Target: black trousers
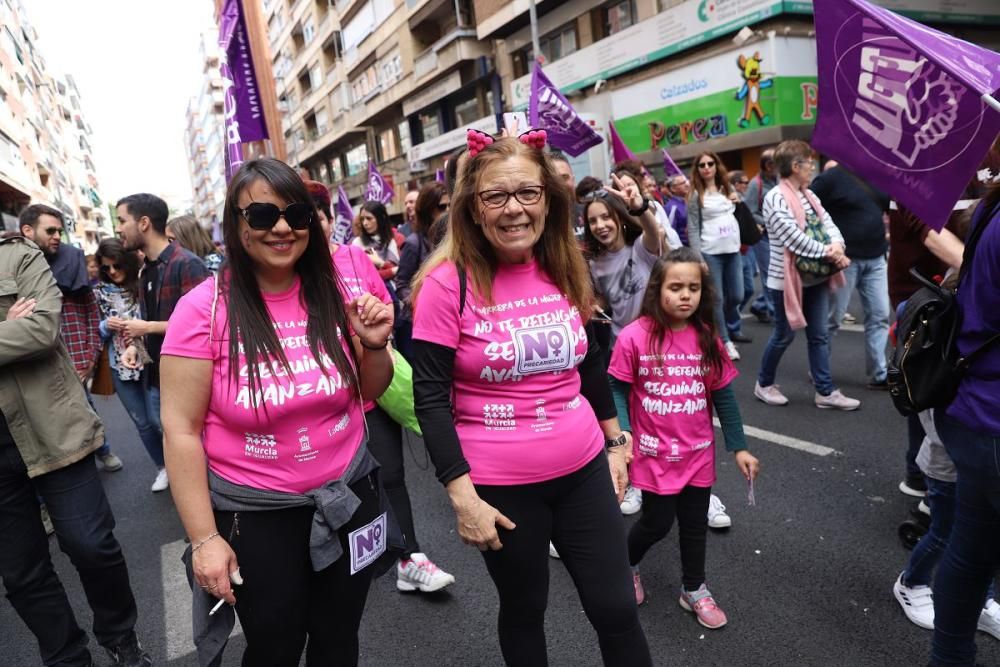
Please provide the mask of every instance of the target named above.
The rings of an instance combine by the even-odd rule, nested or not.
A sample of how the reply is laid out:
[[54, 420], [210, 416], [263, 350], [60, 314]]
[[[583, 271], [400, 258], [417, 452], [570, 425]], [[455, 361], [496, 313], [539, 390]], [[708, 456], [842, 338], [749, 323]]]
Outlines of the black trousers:
[[668, 534], [676, 518], [679, 525], [679, 540], [682, 570], [682, 581], [685, 591], [696, 591], [705, 581], [705, 566], [707, 535], [707, 513], [712, 488], [687, 486], [677, 495], [660, 495], [646, 491], [642, 493], [643, 500], [641, 516], [631, 529], [628, 537], [629, 561], [632, 566], [637, 566], [648, 550]]
[[421, 551], [416, 538], [412, 508], [405, 482], [404, 455], [402, 427], [391, 418], [383, 409], [377, 405], [365, 414], [369, 430], [368, 449], [381, 465], [379, 472], [383, 486], [394, 512], [405, 541], [404, 559], [408, 559], [412, 553]]
[[479, 496], [513, 521], [517, 527], [511, 531], [500, 529], [501, 550], [483, 552], [487, 568], [497, 588], [500, 604], [498, 625], [501, 650], [506, 663], [515, 667], [548, 665], [544, 625], [544, 617], [548, 599], [549, 569], [548, 542], [553, 542], [574, 581], [585, 612], [596, 632], [605, 665], [639, 667], [652, 664], [647, 642], [639, 621], [627, 559], [623, 518], [615, 498], [605, 455], [601, 453], [577, 472], [540, 483], [511, 486], [477, 485]]
[[246, 512], [214, 512], [219, 533], [227, 537], [236, 554], [244, 584], [234, 587], [237, 613], [245, 635], [247, 645], [242, 661], [244, 667], [294, 667], [299, 665], [304, 646], [308, 666], [354, 666], [358, 664], [358, 633], [375, 563], [351, 576], [348, 534], [376, 518], [380, 514], [377, 475], [373, 472], [350, 487], [362, 502], [352, 518], [339, 532], [344, 555], [333, 564], [318, 573], [313, 570], [309, 553], [309, 540], [314, 509], [307, 508]]
[[30, 479], [20, 453], [11, 441], [0, 438], [0, 574], [12, 605], [38, 640], [42, 662], [46, 665], [91, 665], [87, 634], [78, 625], [71, 605], [51, 561], [48, 541], [40, 516], [38, 495], [44, 500], [55, 528], [58, 542], [77, 570], [93, 616], [93, 633], [103, 647], [113, 647], [131, 637], [137, 618], [137, 610], [124, 557], [113, 532], [115, 521], [91, 455], [58, 470]]

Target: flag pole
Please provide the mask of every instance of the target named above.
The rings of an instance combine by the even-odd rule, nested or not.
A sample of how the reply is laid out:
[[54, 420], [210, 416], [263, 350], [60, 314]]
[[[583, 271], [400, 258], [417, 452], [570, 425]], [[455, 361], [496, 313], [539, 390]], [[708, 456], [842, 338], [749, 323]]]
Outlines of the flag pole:
[[993, 97], [989, 94], [984, 94], [980, 97], [987, 105], [995, 110], [995, 111], [1000, 112], [1000, 101]]
[[535, 61], [540, 62], [539, 58], [541, 57], [540, 48], [540, 44], [537, 20], [536, 4], [535, 0], [529, 0], [529, 15], [533, 53]]

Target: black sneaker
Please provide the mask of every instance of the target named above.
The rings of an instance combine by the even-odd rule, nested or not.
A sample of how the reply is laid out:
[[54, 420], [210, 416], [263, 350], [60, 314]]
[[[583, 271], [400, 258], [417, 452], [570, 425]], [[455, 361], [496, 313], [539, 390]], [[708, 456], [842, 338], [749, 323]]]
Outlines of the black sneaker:
[[772, 324], [774, 321], [773, 317], [765, 311], [751, 308], [751, 314], [756, 318], [758, 322], [765, 324]]
[[151, 667], [153, 663], [151, 657], [142, 648], [135, 633], [131, 633], [128, 638], [116, 646], [111, 648], [105, 648], [111, 660], [113, 665], [125, 667]]
[[925, 481], [922, 475], [908, 475], [900, 483], [898, 488], [903, 494], [915, 497], [924, 497], [927, 490]]

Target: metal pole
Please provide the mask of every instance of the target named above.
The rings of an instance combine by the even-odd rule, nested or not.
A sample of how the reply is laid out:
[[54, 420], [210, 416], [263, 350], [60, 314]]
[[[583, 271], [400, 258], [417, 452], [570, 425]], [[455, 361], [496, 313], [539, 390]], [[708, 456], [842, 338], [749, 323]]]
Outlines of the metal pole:
[[541, 57], [537, 20], [536, 5], [535, 0], [529, 0], [529, 14], [533, 52], [533, 56], [536, 61]]

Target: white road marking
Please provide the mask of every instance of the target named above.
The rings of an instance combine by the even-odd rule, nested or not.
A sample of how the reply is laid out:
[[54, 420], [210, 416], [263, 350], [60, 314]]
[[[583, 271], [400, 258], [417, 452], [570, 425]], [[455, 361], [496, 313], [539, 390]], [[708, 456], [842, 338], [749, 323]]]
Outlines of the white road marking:
[[[167, 662], [194, 655], [195, 651], [192, 634], [191, 594], [181, 557], [187, 545], [183, 539], [161, 546], [161, 573], [164, 601], [164, 625], [166, 637], [166, 656]], [[242, 630], [238, 620], [231, 637], [242, 634]]]
[[[749, 437], [820, 456], [826, 456], [840, 453], [839, 451], [829, 447], [789, 436], [751, 426], [744, 425], [744, 432]], [[714, 427], [722, 428], [718, 418], [713, 417]]]

